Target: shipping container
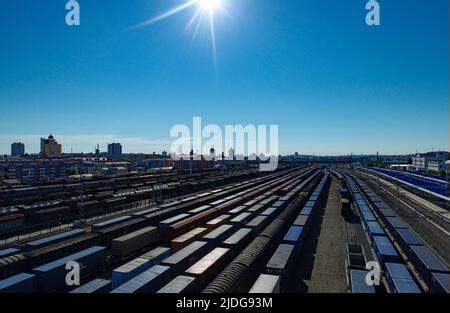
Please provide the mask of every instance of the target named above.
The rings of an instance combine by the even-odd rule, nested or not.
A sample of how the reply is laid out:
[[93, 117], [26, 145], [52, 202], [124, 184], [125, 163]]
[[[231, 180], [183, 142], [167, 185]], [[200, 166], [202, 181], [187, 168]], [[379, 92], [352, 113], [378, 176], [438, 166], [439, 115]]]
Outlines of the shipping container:
[[378, 222], [377, 222], [371, 221], [373, 222], [367, 222], [366, 225], [367, 229], [367, 233], [373, 244], [373, 237], [376, 236], [385, 236], [385, 233], [383, 229]]
[[163, 230], [167, 229], [168, 226], [186, 218], [192, 215], [186, 213], [182, 213], [170, 218], [164, 220], [158, 223], [161, 230]]
[[22, 253], [28, 260], [29, 265], [31, 268], [39, 266], [50, 262], [68, 255], [93, 246], [100, 244], [100, 239], [98, 234], [94, 233], [86, 233], [85, 235], [79, 236], [61, 241], [26, 252]]
[[410, 261], [419, 275], [428, 287], [430, 286], [431, 282], [431, 275], [433, 272], [438, 273], [450, 273], [449, 269], [446, 266], [441, 260], [434, 255], [430, 249], [424, 246], [410, 246]]
[[189, 211], [188, 212], [192, 214], [196, 214], [211, 208], [211, 206], [209, 205], [203, 205], [201, 206], [196, 208]]
[[406, 279], [394, 278], [392, 281], [393, 288], [390, 290], [394, 293], [421, 293], [421, 292], [414, 280]]
[[269, 217], [265, 215], [258, 215], [247, 223], [245, 226], [245, 227], [253, 229], [253, 235], [255, 236], [261, 232], [267, 225], [269, 222]]
[[114, 289], [118, 287], [128, 281], [145, 271], [149, 269], [152, 265], [149, 259], [137, 258], [113, 270], [112, 275], [112, 288]]
[[403, 222], [397, 217], [387, 217], [386, 220], [386, 225], [391, 232], [394, 232], [396, 228], [397, 229], [405, 229], [407, 228]]
[[252, 216], [252, 213], [246, 212], [245, 212], [236, 216], [228, 222], [231, 224], [236, 225], [242, 225], [248, 222]]
[[398, 254], [393, 246], [387, 237], [383, 236], [374, 236], [373, 239], [373, 247], [378, 258], [381, 264], [382, 265], [383, 265], [387, 262], [397, 263], [401, 262], [401, 260]]
[[247, 209], [247, 207], [243, 205], [242, 205], [240, 206], [239, 206], [233, 209], [228, 212], [230, 214], [238, 214]]
[[303, 245], [303, 236], [302, 231], [303, 233], [303, 227], [299, 226], [291, 226], [290, 228], [283, 239], [283, 243], [292, 245], [296, 248], [294, 250], [297, 255], [300, 252]]
[[360, 203], [358, 203], [359, 210], [362, 212], [370, 212], [372, 211], [369, 207], [364, 201], [365, 200], [361, 200]]
[[84, 266], [80, 266], [80, 271], [81, 277], [94, 272], [100, 268], [106, 262], [106, 247], [95, 246], [79, 252], [33, 269], [33, 273], [37, 276], [37, 283], [38, 291], [45, 292], [59, 291], [67, 287], [65, 279], [67, 273], [66, 264], [70, 261], [75, 261]]
[[222, 225], [208, 233], [202, 237], [202, 240], [213, 243], [215, 245], [221, 242], [232, 234], [234, 228], [233, 225], [232, 225], [224, 224], [226, 225]]
[[274, 207], [270, 207], [266, 209], [261, 213], [260, 214], [260, 215], [264, 215], [268, 216], [272, 219], [275, 216], [276, 212], [280, 209], [275, 207]]
[[364, 211], [360, 211], [360, 213], [361, 219], [366, 226], [367, 228], [367, 222], [376, 222], [377, 220], [373, 214], [372, 212]]
[[295, 226], [300, 226], [304, 227], [308, 225], [309, 225], [309, 215], [298, 215], [293, 224]]
[[385, 220], [389, 217], [395, 217], [397, 216], [395, 212], [392, 209], [388, 208], [386, 209], [381, 209], [378, 211], [381, 218], [385, 223], [387, 221]]
[[105, 228], [113, 225], [119, 223], [129, 220], [133, 217], [131, 216], [121, 216], [119, 217], [101, 222], [97, 223], [92, 225], [92, 229], [95, 230], [97, 230]]
[[384, 265], [385, 270], [385, 274], [386, 280], [390, 289], [392, 293], [395, 288], [394, 284], [393, 283], [393, 279], [398, 279], [413, 280], [412, 276], [411, 275], [406, 267], [403, 263], [394, 263], [386, 262]]
[[312, 212], [313, 208], [311, 207], [305, 207], [301, 210], [300, 215], [310, 215]]
[[160, 289], [170, 280], [172, 276], [171, 269], [169, 266], [156, 265], [142, 273], [138, 275], [124, 284], [113, 290], [111, 293], [154, 293]]
[[223, 245], [231, 249], [233, 253], [237, 253], [242, 248], [249, 243], [252, 238], [252, 229], [248, 228], [241, 228], [232, 235], [225, 240], [223, 241]]
[[85, 231], [81, 229], [76, 229], [64, 232], [54, 235], [43, 238], [29, 242], [25, 244], [25, 250], [28, 251], [42, 247], [46, 245], [49, 245], [56, 242], [61, 241], [75, 237], [80, 236], [85, 233]]
[[275, 275], [261, 274], [256, 281], [250, 290], [249, 293], [258, 293], [262, 294], [275, 293], [280, 293], [280, 277]]
[[350, 274], [350, 284], [351, 292], [354, 293], [375, 293], [375, 290], [373, 286], [367, 284], [366, 281], [366, 277], [369, 273], [370, 272], [366, 270], [362, 270], [350, 269], [349, 276]]
[[166, 247], [157, 247], [138, 257], [150, 260], [151, 263], [153, 267], [153, 265], [157, 265], [164, 259], [170, 256], [171, 254], [171, 249]]
[[99, 278], [91, 281], [71, 291], [70, 293], [88, 294], [93, 293], [107, 293], [111, 291], [112, 284], [110, 280], [108, 280]]
[[206, 251], [208, 247], [207, 242], [201, 241], [194, 241], [194, 242], [165, 259], [160, 264], [173, 267], [174, 273], [177, 274], [185, 270], [189, 266], [196, 262]]
[[450, 293], [450, 274], [438, 273], [432, 273], [431, 276], [430, 292], [433, 293]]
[[18, 253], [20, 253], [20, 249], [14, 248], [5, 248], [7, 249], [0, 250], [0, 259], [8, 257]]
[[176, 238], [171, 241], [171, 248], [173, 252], [176, 252], [180, 250], [200, 237], [208, 231], [208, 229], [204, 227], [198, 227]]
[[277, 201], [273, 204], [271, 205], [274, 207], [280, 208], [281, 209], [285, 208], [288, 204], [288, 202], [287, 201], [279, 200]]
[[36, 278], [35, 274], [23, 273], [18, 274], [3, 280], [0, 280], [0, 293], [30, 293], [35, 292], [36, 288]]
[[159, 240], [159, 235], [158, 228], [151, 226], [146, 227], [138, 230], [114, 239], [112, 242], [112, 254], [117, 257], [124, 257], [145, 247], [152, 244]]
[[410, 229], [396, 229], [393, 233], [396, 240], [402, 251], [408, 258], [409, 260], [409, 253], [410, 251], [409, 246], [421, 246], [423, 245], [422, 241], [415, 236]]
[[281, 291], [285, 290], [289, 283], [290, 279], [289, 274], [291, 273], [292, 265], [294, 258], [294, 249], [295, 249], [294, 245], [284, 244], [280, 244], [273, 255], [270, 259], [266, 265], [266, 273], [269, 274], [276, 275], [280, 276], [280, 287]]
[[179, 275], [167, 284], [156, 293], [171, 294], [176, 294], [180, 293], [184, 294], [189, 293], [193, 293], [198, 292], [199, 288], [198, 279], [189, 276]]
[[218, 217], [211, 220], [206, 223], [206, 227], [210, 230], [211, 230], [219, 226], [224, 223], [231, 218], [231, 215], [227, 214], [225, 214], [218, 216]]
[[213, 218], [217, 216], [219, 212], [216, 208], [213, 208], [191, 216], [172, 224], [168, 228], [168, 238], [172, 238], [177, 237], [197, 227], [202, 226], [208, 221]]
[[223, 248], [219, 247], [214, 249], [186, 270], [185, 272], [187, 275], [196, 277], [199, 281], [201, 287], [205, 286], [212, 279], [223, 269], [230, 258], [230, 253], [228, 248]]

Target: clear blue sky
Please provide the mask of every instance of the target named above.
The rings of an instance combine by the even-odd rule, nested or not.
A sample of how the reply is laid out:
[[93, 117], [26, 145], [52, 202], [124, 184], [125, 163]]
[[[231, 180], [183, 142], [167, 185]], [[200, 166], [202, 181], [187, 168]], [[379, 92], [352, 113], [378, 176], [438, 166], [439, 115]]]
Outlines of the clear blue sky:
[[224, 0], [230, 15], [216, 14], [217, 66], [215, 70], [206, 24], [201, 26], [198, 36], [191, 46], [192, 31], [183, 31], [194, 10], [189, 9], [170, 18], [144, 28], [128, 31], [124, 30], [186, 1], [182, 0], [78, 0], [81, 7], [81, 26], [74, 28], [65, 25], [65, 0], [15, 0], [0, 2], [0, 153], [9, 153], [11, 141], [25, 141], [28, 152], [38, 152], [38, 138], [52, 132], [63, 145], [63, 151], [91, 151], [98, 142], [104, 151], [107, 142], [120, 140], [124, 145], [124, 152], [143, 152], [160, 151], [168, 146], [170, 128], [175, 124], [191, 124], [193, 115], [202, 116], [204, 124], [279, 124], [280, 153], [334, 154], [357, 153], [408, 153], [439, 148], [448, 150], [449, 140], [449, 59], [449, 0], [380, 0], [382, 26], [374, 28], [365, 25], [365, 0]]

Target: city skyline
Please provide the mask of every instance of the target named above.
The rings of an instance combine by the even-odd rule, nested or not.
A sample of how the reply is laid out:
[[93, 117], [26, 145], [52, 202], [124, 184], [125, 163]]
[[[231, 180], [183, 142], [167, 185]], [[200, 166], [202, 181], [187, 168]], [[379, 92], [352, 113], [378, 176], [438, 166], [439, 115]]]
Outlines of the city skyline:
[[0, 101], [3, 113], [0, 117], [0, 154], [9, 154], [11, 142], [23, 141], [31, 153], [39, 151], [37, 138], [53, 133], [63, 145], [63, 151], [93, 152], [97, 143], [105, 147], [108, 142], [122, 142], [125, 152], [148, 153], [167, 150], [173, 140], [169, 136], [170, 128], [176, 124], [189, 124], [194, 115], [201, 115], [208, 124], [279, 124], [279, 154], [299, 153], [320, 155], [361, 154], [405, 154], [435, 150], [448, 150], [448, 1], [438, 0], [434, 6], [421, 1], [401, 1], [382, 3], [382, 26], [370, 29], [364, 22], [364, 5], [354, 2], [318, 1], [284, 2], [246, 0], [223, 2], [231, 16], [218, 15], [216, 20], [217, 70], [215, 74], [208, 25], [201, 25], [196, 41], [192, 41], [192, 33], [182, 31], [192, 15], [192, 10], [188, 9], [166, 20], [133, 31], [128, 28], [164, 12], [183, 1], [136, 1], [129, 6], [120, 1], [110, 1], [106, 10], [100, 2], [81, 2], [81, 25], [73, 29], [64, 24], [65, 9], [59, 4], [20, 0], [0, 4], [0, 31], [6, 48], [0, 50]]

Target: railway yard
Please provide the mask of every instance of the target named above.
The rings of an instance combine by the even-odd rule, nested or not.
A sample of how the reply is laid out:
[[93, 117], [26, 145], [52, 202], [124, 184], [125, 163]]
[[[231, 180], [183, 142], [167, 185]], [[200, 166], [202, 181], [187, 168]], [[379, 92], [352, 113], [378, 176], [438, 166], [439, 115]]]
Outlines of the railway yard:
[[[274, 172], [261, 173], [254, 169], [211, 171], [189, 174], [161, 174], [52, 184], [0, 191], [0, 292], [117, 293], [450, 293], [450, 233], [448, 199], [442, 190], [449, 182], [429, 182], [439, 185], [439, 194], [419, 187], [417, 192], [410, 183], [400, 184], [383, 172], [358, 168], [315, 165], [297, 167], [283, 167]], [[71, 285], [65, 280], [69, 270], [65, 267], [71, 260], [80, 265], [81, 285]], [[368, 284], [366, 278], [371, 276], [375, 267], [367, 266], [371, 260], [378, 263], [380, 271], [380, 283]]]

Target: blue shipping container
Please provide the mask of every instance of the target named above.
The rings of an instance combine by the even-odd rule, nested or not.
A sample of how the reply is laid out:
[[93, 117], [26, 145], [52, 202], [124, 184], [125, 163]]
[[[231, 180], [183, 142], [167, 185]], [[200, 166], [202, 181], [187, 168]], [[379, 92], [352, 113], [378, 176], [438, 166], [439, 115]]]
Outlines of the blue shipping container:
[[433, 293], [450, 293], [450, 274], [438, 273], [432, 273], [431, 277], [431, 281], [430, 292]]
[[112, 293], [148, 293], [155, 292], [162, 288], [166, 284], [170, 278], [170, 266], [155, 265], [146, 271], [140, 274], [112, 291]]
[[48, 245], [61, 241], [79, 236], [81, 236], [85, 231], [81, 229], [76, 229], [68, 231], [65, 232], [50, 236], [44, 238], [29, 242], [25, 244], [25, 250], [29, 251], [35, 249]]
[[98, 278], [100, 279], [95, 279], [71, 291], [70, 293], [87, 293], [85, 294], [92, 293], [106, 293], [111, 291], [111, 285], [112, 285], [110, 280], [102, 279]]
[[394, 278], [393, 281], [393, 287], [392, 292], [395, 293], [421, 293], [421, 292], [416, 283], [411, 279], [406, 279]]
[[350, 284], [352, 293], [375, 293], [374, 287], [366, 283], [366, 277], [369, 272], [370, 271], [363, 270], [359, 270], [351, 269], [349, 274], [350, 276]]
[[152, 266], [151, 261], [148, 259], [141, 258], [137, 258], [115, 269], [112, 273], [112, 288], [114, 289], [147, 270]]
[[25, 273], [21, 273], [16, 275], [0, 281], [0, 293], [31, 293], [35, 291], [36, 276], [32, 274]]
[[449, 270], [442, 261], [435, 256], [430, 249], [424, 246], [410, 246], [410, 261], [423, 280], [427, 286], [430, 286], [431, 280], [431, 272], [444, 273], [450, 273]]
[[383, 236], [374, 236], [373, 239], [373, 246], [377, 256], [381, 264], [383, 265], [388, 262], [398, 263], [401, 262], [400, 258], [398, 254], [393, 246], [387, 237]]
[[106, 262], [106, 247], [95, 246], [63, 258], [43, 265], [33, 269], [33, 273], [37, 275], [38, 291], [46, 292], [57, 291], [67, 288], [65, 277], [68, 272], [65, 268], [67, 263], [70, 261], [74, 261], [80, 263], [80, 274], [83, 276], [96, 270]]

